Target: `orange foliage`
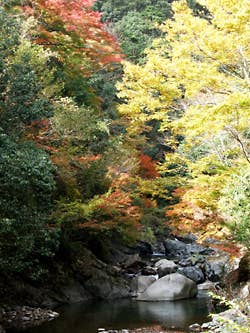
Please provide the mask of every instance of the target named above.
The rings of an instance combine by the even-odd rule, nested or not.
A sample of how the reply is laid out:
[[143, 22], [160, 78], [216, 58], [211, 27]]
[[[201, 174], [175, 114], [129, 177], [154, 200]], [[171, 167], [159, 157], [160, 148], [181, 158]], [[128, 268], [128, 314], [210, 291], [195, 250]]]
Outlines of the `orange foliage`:
[[[38, 34], [36, 42], [52, 49], [56, 51], [61, 61], [76, 68], [76, 57], [79, 61], [78, 71], [83, 71], [86, 75], [89, 71], [89, 63], [95, 68], [110, 64], [116, 62], [120, 62], [122, 59], [121, 50], [114, 37], [106, 31], [105, 26], [100, 20], [101, 14], [92, 10], [91, 7], [95, 1], [89, 0], [35, 0], [29, 7], [24, 5], [23, 10], [28, 16], [33, 15], [38, 18], [39, 28]], [[81, 61], [87, 58], [88, 67]]]
[[167, 224], [178, 234], [193, 233], [201, 234], [200, 235], [203, 239], [207, 237], [212, 237], [216, 238], [220, 236], [222, 227], [220, 225], [222, 218], [216, 214], [201, 208], [197, 206], [193, 203], [189, 201], [182, 199], [187, 191], [179, 188], [174, 191], [174, 195], [178, 198], [179, 202], [169, 207], [166, 212], [166, 216], [168, 220]]
[[95, 218], [90, 221], [86, 221], [76, 224], [77, 228], [89, 228], [102, 231], [106, 230], [108, 231], [115, 230], [120, 232], [124, 235], [126, 235], [132, 238], [136, 237], [137, 233], [141, 227], [140, 222], [141, 214], [139, 206], [133, 206], [131, 198], [129, 194], [119, 190], [115, 190], [114, 192], [106, 194], [101, 197], [102, 201], [96, 208]]
[[149, 156], [144, 154], [141, 154], [139, 157], [139, 173], [141, 176], [142, 177], [148, 179], [154, 179], [160, 176], [156, 168], [156, 162], [152, 160], [153, 159]]
[[242, 248], [236, 244], [230, 241], [223, 241], [225, 242], [215, 243], [209, 244], [210, 247], [214, 248], [227, 253], [232, 257], [240, 257], [242, 252]]
[[76, 156], [75, 155], [74, 160], [82, 164], [87, 165], [92, 162], [94, 162], [101, 159], [102, 155], [100, 154], [96, 154], [98, 155], [90, 155], [82, 156], [78, 157], [80, 156]]

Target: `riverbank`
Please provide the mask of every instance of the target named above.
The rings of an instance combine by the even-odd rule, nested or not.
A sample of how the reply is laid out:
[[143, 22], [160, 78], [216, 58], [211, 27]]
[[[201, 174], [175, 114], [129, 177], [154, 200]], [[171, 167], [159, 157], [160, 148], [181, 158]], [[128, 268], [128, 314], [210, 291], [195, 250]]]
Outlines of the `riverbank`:
[[[163, 280], [168, 284], [167, 277], [179, 275], [192, 280], [197, 285], [199, 290], [221, 287], [223, 285], [237, 282], [242, 274], [241, 258], [231, 259], [227, 253], [213, 248], [211, 246], [198, 244], [190, 234], [184, 238], [177, 238], [168, 234], [155, 244], [151, 244], [144, 242], [139, 242], [133, 246], [124, 245], [121, 241], [113, 242], [94, 240], [88, 243], [81, 241], [76, 242], [68, 249], [50, 264], [49, 274], [43, 280], [32, 282], [19, 276], [5, 277], [0, 282], [1, 303], [4, 309], [8, 308], [15, 311], [16, 304], [24, 304], [37, 308], [51, 309], [60, 305], [89, 302], [83, 309], [81, 305], [67, 317], [61, 326], [65, 327], [67, 321], [71, 323], [71, 317], [79, 316], [79, 329], [83, 326], [81, 319], [83, 313], [88, 313], [94, 322], [102, 318], [102, 311], [110, 310], [110, 317], [100, 322], [96, 329], [106, 323], [110, 324], [111, 313], [115, 318], [124, 316], [124, 309], [121, 299], [134, 297], [144, 293], [153, 285]], [[131, 315], [130, 311], [133, 306], [135, 311], [133, 315], [137, 322], [142, 312], [150, 320], [148, 324], [171, 323], [173, 317], [178, 321], [174, 325], [168, 324], [168, 330], [171, 326], [181, 328], [196, 322], [196, 313], [195, 298], [190, 298], [181, 302], [174, 300], [168, 304], [168, 308], [160, 302], [154, 302], [149, 306], [149, 302], [130, 301], [129, 307], [125, 306], [130, 321]], [[110, 301], [98, 314], [90, 303], [98, 300], [94, 307], [99, 307], [103, 300]], [[203, 308], [207, 313], [211, 310], [210, 305], [204, 304]], [[123, 327], [139, 327], [135, 324], [127, 326], [125, 320]], [[72, 328], [69, 324], [67, 331], [72, 333]], [[96, 330], [86, 330], [86, 332], [96, 333]], [[121, 302], [121, 308], [117, 310], [117, 304]], [[171, 283], [178, 284], [175, 278]], [[52, 324], [53, 329], [52, 333], [57, 332]], [[17, 323], [21, 316], [16, 316]], [[140, 327], [144, 326], [143, 318]], [[112, 327], [121, 327], [114, 324]], [[189, 315], [185, 319], [185, 313]], [[170, 314], [167, 318], [164, 314]], [[15, 321], [15, 317], [9, 320]], [[88, 322], [89, 318], [83, 319]], [[213, 282], [208, 282], [210, 278]], [[205, 318], [199, 322], [204, 322]], [[41, 332], [51, 332], [46, 330]]]
[[118, 330], [110, 330], [100, 329], [99, 328], [98, 333], [183, 333], [186, 331], [174, 330], [167, 330], [162, 327], [163, 326], [156, 325], [158, 326], [147, 327], [130, 330], [126, 329]]

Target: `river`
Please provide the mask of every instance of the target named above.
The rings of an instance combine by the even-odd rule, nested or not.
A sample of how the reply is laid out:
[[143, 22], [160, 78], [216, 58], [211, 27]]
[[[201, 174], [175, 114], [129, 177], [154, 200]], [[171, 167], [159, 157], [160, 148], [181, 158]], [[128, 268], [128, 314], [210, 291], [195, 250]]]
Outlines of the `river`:
[[115, 329], [119, 329], [126, 328], [130, 329], [150, 326], [155, 325], [160, 325], [165, 328], [174, 328], [182, 330], [186, 330], [189, 325], [195, 323], [201, 323], [208, 320], [209, 306], [209, 297], [202, 295], [197, 298], [172, 302], [140, 302], [133, 300], [122, 300], [90, 302], [80, 303], [66, 306], [56, 309], [60, 314], [59, 318], [53, 321], [45, 323], [41, 326], [25, 330], [26, 333], [96, 333], [98, 328]]

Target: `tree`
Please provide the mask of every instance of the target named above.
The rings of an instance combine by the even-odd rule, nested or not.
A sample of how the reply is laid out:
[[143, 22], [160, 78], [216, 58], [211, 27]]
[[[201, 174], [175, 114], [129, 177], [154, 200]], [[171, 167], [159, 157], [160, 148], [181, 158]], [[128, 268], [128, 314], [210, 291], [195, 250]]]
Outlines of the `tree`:
[[236, 173], [232, 175], [230, 179], [226, 185], [223, 189], [222, 196], [219, 202], [219, 208], [223, 213], [228, 222], [227, 223], [230, 228], [233, 232], [237, 239], [248, 247], [250, 247], [249, 241], [250, 231], [250, 170], [247, 166], [245, 168], [241, 169]]
[[[26, 130], [32, 121], [39, 121], [51, 115], [52, 107], [52, 98], [55, 88], [53, 82], [53, 71], [48, 64], [51, 53], [44, 51], [39, 45], [34, 45], [26, 38], [27, 28], [31, 22], [24, 23], [17, 15], [9, 15], [1, 5], [0, 10], [0, 35], [5, 37], [0, 39], [0, 64], [1, 68], [0, 85], [0, 117], [1, 121], [0, 134], [0, 235], [1, 242], [0, 249], [1, 258], [0, 263], [1, 269], [7, 273], [24, 272], [31, 278], [36, 278], [45, 271], [40, 261], [47, 257], [53, 256], [57, 245], [57, 239], [54, 232], [47, 228], [47, 221], [51, 206], [51, 197], [54, 190], [54, 169], [47, 154], [33, 143], [26, 137]], [[30, 265], [34, 266], [30, 272]]]
[[[165, 36], [154, 41], [152, 49], [148, 50], [145, 64], [140, 66], [124, 62], [124, 68], [125, 74], [122, 82], [118, 84], [119, 95], [124, 102], [119, 108], [121, 113], [129, 120], [129, 135], [134, 138], [151, 129], [147, 126], [155, 119], [161, 121], [161, 130], [169, 130], [185, 138], [182, 144], [173, 136], [171, 145], [180, 159], [184, 159], [189, 168], [191, 178], [188, 182], [191, 188], [188, 197], [190, 201], [209, 211], [218, 211], [217, 203], [219, 198], [223, 196], [221, 184], [229, 182], [229, 177], [237, 168], [249, 163], [249, 131], [248, 124], [250, 115], [249, 110], [249, 75], [250, 71], [249, 24], [250, 15], [247, 1], [231, 1], [226, 4], [222, 1], [205, 0], [200, 2], [210, 16], [197, 16], [188, 6], [187, 1], [180, 1], [173, 4], [174, 15], [173, 20], [168, 20], [161, 28]], [[171, 152], [165, 156], [167, 165], [172, 158]], [[195, 147], [200, 147], [200, 153], [195, 152]]]
[[37, 39], [37, 43], [50, 48], [58, 53], [58, 59], [65, 67], [69, 67], [70, 71], [75, 71], [87, 73], [92, 71], [95, 68], [104, 66], [121, 61], [121, 55], [119, 46], [116, 42], [114, 37], [105, 30], [105, 25], [100, 22], [101, 14], [92, 10], [91, 7], [94, 1], [90, 0], [74, 0], [70, 1], [60, 0], [38, 0], [29, 7], [24, 7], [27, 13], [37, 16], [39, 27]]

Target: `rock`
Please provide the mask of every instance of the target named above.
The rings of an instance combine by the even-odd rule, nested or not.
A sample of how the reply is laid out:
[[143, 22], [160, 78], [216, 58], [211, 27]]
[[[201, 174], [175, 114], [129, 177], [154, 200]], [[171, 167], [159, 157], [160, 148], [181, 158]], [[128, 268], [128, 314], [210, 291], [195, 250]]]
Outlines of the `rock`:
[[215, 315], [213, 315], [213, 319], [212, 321], [208, 323], [204, 323], [201, 327], [203, 328], [201, 329], [209, 329], [209, 332], [216, 332], [220, 333], [231, 332], [236, 332], [235, 330], [229, 331], [228, 330], [229, 327], [233, 327], [238, 326], [238, 328], [237, 332], [240, 332], [239, 329], [241, 328], [243, 332], [247, 332], [248, 322], [248, 317], [243, 314], [240, 310], [233, 308], [220, 313]]
[[205, 247], [201, 245], [197, 244], [193, 243], [195, 244], [187, 244], [186, 249], [187, 253], [191, 255], [195, 255], [193, 254], [200, 255], [208, 255], [214, 252], [214, 250], [208, 247]]
[[189, 326], [189, 332], [201, 332], [202, 328], [201, 327], [198, 323], [196, 323]]
[[154, 268], [149, 266], [146, 266], [146, 267], [142, 269], [141, 274], [146, 276], [155, 275], [157, 274], [157, 269]]
[[77, 259], [72, 266], [74, 272], [76, 272], [79, 283], [83, 286], [86, 291], [90, 294], [92, 298], [109, 299], [128, 297], [130, 296], [130, 288], [128, 282], [123, 278], [111, 267], [105, 264], [96, 258], [90, 251], [85, 248], [81, 248]]
[[[26, 328], [39, 325], [47, 321], [49, 321], [59, 316], [60, 315], [56, 312], [50, 310], [38, 308], [34, 308], [26, 306], [18, 306], [14, 309], [11, 309], [5, 312], [2, 319], [3, 325], [6, 326], [6, 329], [13, 328], [26, 329]], [[1, 333], [1, 329], [0, 332]]]
[[210, 248], [194, 243], [186, 243], [177, 239], [169, 239], [164, 241], [165, 252], [167, 257], [171, 259], [180, 258], [181, 256], [181, 259], [186, 259], [191, 256], [193, 257], [194, 255], [199, 256], [197, 255], [202, 255], [202, 256], [210, 254], [214, 252], [214, 250]]
[[[120, 279], [114, 279], [113, 277], [109, 276], [106, 275], [105, 272], [98, 272], [98, 275], [94, 276], [89, 280], [85, 283], [86, 288], [91, 292], [94, 298], [109, 299], [124, 298], [129, 296], [130, 294], [129, 290], [130, 290], [129, 286], [128, 285], [124, 280]], [[123, 280], [123, 285], [122, 283]]]
[[140, 257], [138, 253], [130, 255], [126, 255], [125, 259], [124, 260], [121, 264], [122, 267], [127, 268], [131, 266], [140, 261]]
[[165, 300], [172, 301], [180, 299], [190, 298], [197, 295], [197, 287], [194, 281], [193, 281], [178, 273], [174, 273], [165, 276], [156, 281], [147, 288], [146, 291], [139, 295], [137, 299], [144, 301], [160, 301]]
[[243, 286], [240, 288], [239, 294], [239, 298], [242, 299], [250, 299], [250, 282], [247, 283]]
[[197, 286], [198, 288], [198, 290], [211, 291], [216, 291], [216, 283], [212, 282], [207, 280], [208, 281], [206, 281], [202, 283]]
[[143, 293], [150, 285], [156, 281], [156, 277], [152, 276], [138, 276], [133, 279], [132, 286], [133, 286], [132, 289], [137, 293]]
[[158, 261], [154, 265], [157, 270], [157, 272], [159, 275], [159, 277], [162, 277], [168, 274], [176, 272], [176, 271], [178, 267], [174, 262], [166, 259], [162, 259]]
[[223, 282], [227, 285], [232, 285], [240, 281], [242, 281], [243, 276], [243, 280], [247, 281], [250, 269], [249, 266], [250, 260], [247, 264], [246, 257], [247, 259], [247, 254], [245, 249], [241, 248], [239, 255], [236, 257], [231, 257], [229, 261], [226, 263], [225, 268], [225, 273], [223, 278]]
[[205, 267], [206, 271], [206, 275], [208, 279], [214, 282], [218, 282], [218, 281], [222, 280], [225, 274], [225, 267], [229, 260], [229, 255], [225, 253], [221, 253], [217, 252], [215, 255], [207, 257], [206, 259], [206, 263]]
[[243, 256], [240, 262], [239, 267], [239, 280], [242, 281], [250, 281], [250, 251], [247, 251]]
[[186, 254], [186, 246], [188, 245], [183, 242], [176, 239], [175, 240], [169, 239], [164, 241], [164, 245], [165, 251], [166, 256], [171, 258], [175, 258], [182, 255]]
[[193, 234], [192, 233], [188, 233], [182, 236], [176, 236], [178, 239], [179, 240], [183, 242], [188, 244], [191, 243], [195, 243], [197, 241], [197, 237]]
[[191, 266], [192, 264], [191, 260], [190, 259], [189, 257], [188, 259], [184, 259], [179, 261], [178, 264], [183, 267]]
[[197, 283], [201, 283], [205, 281], [205, 277], [202, 271], [199, 267], [180, 267], [182, 268], [178, 268], [177, 272], [183, 275]]
[[137, 250], [141, 258], [142, 257], [149, 257], [153, 254], [153, 250], [151, 244], [147, 242], [142, 241], [138, 242], [138, 243], [136, 247], [136, 251]]

